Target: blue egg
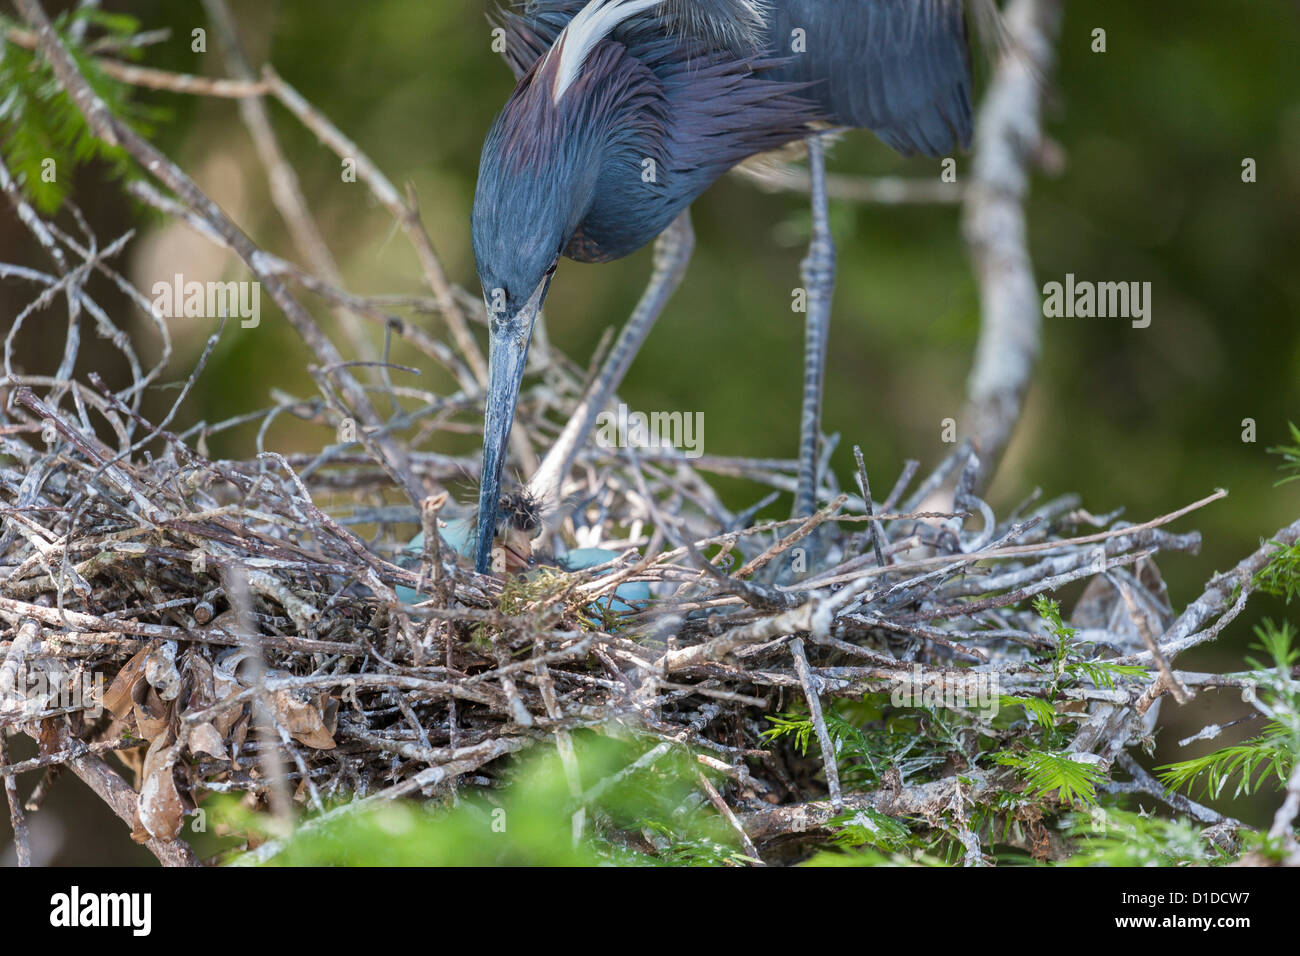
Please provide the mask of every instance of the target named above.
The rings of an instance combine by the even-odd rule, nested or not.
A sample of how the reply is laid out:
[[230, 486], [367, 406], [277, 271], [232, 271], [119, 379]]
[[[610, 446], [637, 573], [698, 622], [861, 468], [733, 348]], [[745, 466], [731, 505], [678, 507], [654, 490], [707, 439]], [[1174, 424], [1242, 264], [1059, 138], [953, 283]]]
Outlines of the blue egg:
[[[458, 519], [449, 522], [440, 532], [443, 540], [463, 556], [469, 557], [470, 541], [473, 528], [468, 519]], [[428, 598], [419, 595], [414, 589], [399, 585], [395, 589], [400, 601], [409, 604], [416, 604]], [[419, 532], [408, 544], [403, 553], [418, 557], [422, 555], [424, 547], [424, 539], [423, 532]]]
[[[603, 564], [619, 557], [622, 552], [596, 548], [579, 548], [571, 551], [558, 559], [560, 564], [569, 571], [577, 571]], [[601, 599], [600, 604], [615, 612], [627, 612], [639, 609], [625, 602], [633, 601], [644, 602], [651, 600], [650, 586], [643, 582], [629, 582], [618, 586], [615, 590], [613, 601], [606, 597]], [[598, 576], [610, 573], [607, 571]]]

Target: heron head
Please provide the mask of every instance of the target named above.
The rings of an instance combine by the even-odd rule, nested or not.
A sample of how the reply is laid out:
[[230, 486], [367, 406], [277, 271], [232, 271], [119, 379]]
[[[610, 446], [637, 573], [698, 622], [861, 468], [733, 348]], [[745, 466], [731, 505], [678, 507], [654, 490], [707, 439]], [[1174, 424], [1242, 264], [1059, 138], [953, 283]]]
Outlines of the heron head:
[[472, 235], [475, 258], [490, 323], [489, 374], [475, 559], [478, 571], [488, 570], [502, 470], [534, 323], [543, 305], [560, 258], [592, 204], [601, 167], [606, 120], [599, 115], [590, 97], [571, 95], [555, 101], [551, 76], [555, 66], [543, 58], [525, 75], [494, 122], [484, 144], [472, 215]]
[[541, 309], [559, 258], [566, 250], [587, 260], [596, 257], [578, 230], [591, 209], [603, 176], [639, 175], [645, 149], [636, 150], [632, 142], [647, 131], [662, 130], [660, 116], [646, 105], [657, 101], [657, 80], [613, 35], [621, 23], [659, 6], [662, 0], [593, 0], [576, 13], [548, 50], [523, 76], [490, 130], [483, 149], [472, 219], [474, 255], [489, 314], [490, 336], [489, 376], [475, 561], [480, 573], [488, 568], [503, 463], [534, 323]]

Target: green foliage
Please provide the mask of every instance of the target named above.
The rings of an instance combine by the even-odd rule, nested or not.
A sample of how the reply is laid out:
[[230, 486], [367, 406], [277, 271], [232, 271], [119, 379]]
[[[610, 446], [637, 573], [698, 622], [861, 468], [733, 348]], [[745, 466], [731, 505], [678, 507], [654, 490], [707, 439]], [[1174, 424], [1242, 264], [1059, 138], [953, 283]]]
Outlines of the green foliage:
[[[644, 832], [652, 834], [657, 840], [658, 846], [656, 858], [660, 864], [675, 866], [741, 866], [756, 862], [739, 850], [719, 840], [717, 836], [699, 835], [683, 835], [679, 826], [674, 828], [657, 821], [644, 821], [643, 826]], [[625, 863], [646, 865], [643, 855], [620, 848], [616, 851], [623, 854]]]
[[1300, 541], [1287, 546], [1275, 540], [1270, 542], [1278, 548], [1270, 557], [1269, 562], [1254, 575], [1253, 582], [1257, 589], [1276, 597], [1285, 598], [1288, 605], [1294, 597], [1300, 596]]
[[1238, 835], [1240, 849], [1237, 859], [1249, 854], [1280, 865], [1289, 858], [1294, 850], [1295, 833], [1282, 833], [1271, 837], [1267, 831], [1242, 830]]
[[1294, 758], [1289, 731], [1279, 723], [1269, 722], [1262, 734], [1236, 745], [1225, 747], [1203, 756], [1162, 766], [1158, 770], [1161, 781], [1172, 789], [1182, 789], [1195, 798], [1198, 791], [1207, 797], [1217, 799], [1228, 782], [1236, 776], [1239, 780], [1232, 796], [1251, 795], [1272, 775], [1276, 778], [1279, 786], [1284, 785]]
[[1097, 803], [1096, 788], [1105, 778], [1105, 774], [1095, 765], [1078, 761], [1071, 754], [1061, 751], [1032, 750], [1019, 754], [1003, 754], [997, 757], [997, 763], [1019, 769], [1032, 794], [1042, 796], [1055, 792], [1060, 802], [1072, 804], [1077, 800], [1091, 806]]
[[1046, 729], [1051, 729], [1055, 727], [1056, 717], [1056, 711], [1051, 703], [1035, 697], [1002, 695], [999, 699], [1001, 707], [1018, 706], [1023, 708], [1029, 720]]
[[1065, 624], [1061, 616], [1059, 602], [1040, 595], [1033, 600], [1034, 609], [1047, 625], [1050, 632], [1056, 640], [1056, 651], [1050, 663], [1054, 677], [1053, 692], [1056, 688], [1054, 682], [1059, 682], [1065, 675], [1071, 647], [1077, 635], [1077, 630]]
[[1293, 647], [1296, 631], [1290, 623], [1285, 621], [1279, 626], [1266, 618], [1261, 625], [1254, 628], [1254, 632], [1259, 642], [1252, 647], [1267, 653], [1271, 660], [1266, 662], [1248, 656], [1245, 661], [1255, 671], [1275, 673], [1277, 680], [1270, 674], [1267, 682], [1281, 693], [1291, 689], [1291, 671], [1295, 664], [1300, 661], [1300, 648]]
[[831, 826], [835, 828], [835, 834], [832, 840], [834, 846], [847, 850], [871, 847], [887, 851], [896, 851], [906, 848], [912, 833], [906, 825], [871, 808], [866, 808], [849, 815], [845, 815], [831, 822]]
[[1113, 867], [1203, 865], [1226, 860], [1223, 852], [1203, 837], [1197, 825], [1183, 818], [1168, 819], [1119, 809], [1097, 809], [1091, 814], [1072, 814], [1066, 832], [1076, 840], [1077, 851], [1064, 863], [1068, 866], [1102, 866]]
[[930, 851], [919, 834], [914, 834], [906, 824], [872, 808], [865, 808], [842, 816], [830, 821], [833, 834], [828, 848], [816, 854], [804, 864], [812, 867], [874, 866], [949, 866], [949, 860]]
[[1284, 787], [1300, 750], [1300, 691], [1290, 676], [1292, 668], [1300, 658], [1300, 650], [1294, 647], [1295, 632], [1288, 622], [1278, 626], [1268, 619], [1254, 629], [1259, 642], [1256, 646], [1272, 658], [1267, 662], [1246, 658], [1252, 669], [1252, 678], [1257, 684], [1256, 693], [1274, 718], [1267, 723], [1262, 733], [1246, 741], [1219, 749], [1209, 754], [1156, 768], [1161, 780], [1171, 789], [1184, 789], [1193, 797], [1198, 792], [1217, 799], [1231, 780], [1237, 779], [1233, 797], [1255, 793], [1272, 777], [1278, 789]]
[[1076, 756], [1062, 749], [1065, 739], [1057, 723], [1063, 717], [1056, 705], [1062, 689], [1084, 680], [1100, 688], [1113, 688], [1118, 680], [1140, 678], [1146, 674], [1145, 668], [1083, 657], [1079, 653], [1078, 631], [1063, 621], [1059, 602], [1040, 595], [1032, 604], [1055, 640], [1055, 646], [1049, 658], [1037, 665], [1052, 674], [1046, 699], [1025, 695], [1003, 696], [1000, 700], [1003, 705], [1022, 707], [1032, 728], [1036, 727], [1039, 733], [1026, 735], [1021, 742], [1027, 749], [1020, 752], [1003, 752], [996, 756], [995, 763], [1016, 768], [1026, 783], [1028, 793], [1039, 798], [1053, 793], [1061, 804], [1097, 806], [1097, 787], [1107, 776], [1097, 765], [1077, 760]]
[[[59, 86], [49, 65], [37, 54], [7, 41], [0, 45], [0, 152], [26, 196], [41, 213], [52, 214], [62, 205], [75, 168], [96, 160], [104, 161], [113, 177], [131, 177], [135, 168], [130, 156], [122, 149], [94, 137], [77, 107]], [[139, 23], [132, 17], [85, 8], [56, 18], [55, 27], [90, 86], [119, 120], [130, 121], [142, 135], [149, 135], [164, 113], [132, 104], [130, 87], [106, 76], [92, 57], [72, 41], [67, 28], [78, 19], [100, 29], [102, 38], [125, 40], [136, 32]], [[0, 33], [19, 25], [0, 16]], [[123, 55], [138, 55], [138, 51], [124, 45]]]
[[1047, 625], [1057, 644], [1052, 664], [1055, 680], [1052, 691], [1081, 679], [1086, 679], [1098, 687], [1112, 689], [1115, 685], [1116, 678], [1141, 678], [1148, 672], [1142, 666], [1117, 664], [1101, 659], [1090, 659], [1077, 656], [1076, 649], [1077, 629], [1065, 624], [1061, 616], [1059, 602], [1041, 595], [1033, 601], [1033, 607]]
[[948, 865], [945, 859], [926, 853], [922, 850], [913, 850], [909, 852], [883, 852], [869, 848], [848, 852], [837, 850], [819, 852], [802, 865], [812, 867], [842, 867], [923, 866], [938, 867]]
[[812, 734], [814, 730], [814, 723], [810, 717], [800, 717], [796, 715], [788, 715], [774, 716], [769, 715], [764, 718], [774, 726], [763, 732], [762, 736], [770, 741], [776, 741], [786, 737], [793, 738], [794, 745], [801, 755], [806, 755]]
[[1147, 669], [1139, 665], [1124, 665], [1105, 660], [1077, 660], [1066, 666], [1069, 673], [1085, 677], [1099, 688], [1114, 689], [1117, 678], [1142, 678], [1148, 673]]
[[[823, 709], [823, 718], [835, 752], [837, 769], [841, 784], [847, 792], [868, 789], [877, 783], [885, 770], [894, 767], [908, 779], [930, 767], [944, 763], [952, 750], [959, 748], [956, 729], [937, 711], [920, 709], [925, 721], [924, 729], [914, 716], [894, 715], [887, 720], [883, 719], [886, 696], [868, 694], [861, 702], [834, 702]], [[807, 756], [811, 746], [815, 755], [820, 755], [812, 720], [806, 714], [793, 712], [765, 718], [775, 726], [762, 734], [771, 742], [790, 737], [801, 756]]]
[[[841, 784], [848, 789], [868, 789], [876, 784], [885, 770], [895, 766], [908, 777], [944, 760], [944, 752], [952, 743], [951, 734], [939, 733], [924, 735], [905, 726], [902, 721], [894, 721], [882, 727], [865, 730], [834, 705], [824, 709], [824, 717], [835, 751]], [[935, 730], [944, 731], [943, 722], [936, 715], [933, 726]]]
[[1283, 462], [1278, 469], [1286, 475], [1275, 483], [1274, 488], [1300, 479], [1300, 429], [1294, 423], [1288, 422], [1293, 444], [1270, 447], [1267, 451], [1282, 456]]
[[[1055, 638], [1054, 648], [1037, 662], [1050, 676], [1046, 698], [1026, 694], [999, 696], [1001, 708], [1021, 707], [1027, 720], [1020, 727], [1001, 719], [994, 726], [1007, 729], [1011, 735], [988, 737], [990, 725], [963, 711], [928, 707], [896, 708], [882, 694], [878, 703], [865, 698], [866, 714], [845, 713], [852, 705], [839, 701], [827, 707], [823, 715], [835, 749], [837, 769], [846, 794], [872, 787], [891, 766], [910, 782], [924, 779], [926, 770], [956, 762], [1010, 766], [1018, 770], [1032, 799], [1052, 795], [1062, 804], [1094, 806], [1097, 802], [1097, 786], [1107, 778], [1105, 772], [1093, 764], [1083, 762], [1065, 750], [1065, 733], [1057, 723], [1074, 715], [1057, 711], [1062, 689], [1082, 680], [1109, 689], [1119, 680], [1145, 676], [1145, 669], [1081, 657], [1076, 630], [1063, 621], [1058, 602], [1041, 597], [1034, 606]], [[767, 719], [774, 725], [764, 735], [771, 741], [789, 738], [802, 756], [818, 749], [812, 721], [805, 713], [789, 713]], [[1006, 824], [1016, 808], [1027, 801], [1024, 794], [1007, 791]], [[862, 835], [846, 828], [836, 840], [837, 847]], [[945, 836], [945, 852], [958, 852], [957, 843]], [[986, 749], [972, 753], [972, 739]], [[1011, 751], [1012, 741], [1018, 741], [1018, 750]]]

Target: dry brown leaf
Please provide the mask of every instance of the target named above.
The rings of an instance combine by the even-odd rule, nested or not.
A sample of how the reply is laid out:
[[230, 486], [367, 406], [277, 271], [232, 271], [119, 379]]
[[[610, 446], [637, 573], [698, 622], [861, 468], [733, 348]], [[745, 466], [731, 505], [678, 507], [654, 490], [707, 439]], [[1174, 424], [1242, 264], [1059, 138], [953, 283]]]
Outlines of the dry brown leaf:
[[168, 735], [158, 737], [151, 745], [145, 757], [142, 783], [138, 800], [138, 815], [141, 826], [154, 838], [165, 840], [174, 840], [182, 828], [185, 808], [184, 803], [176, 787], [172, 770], [178, 750], [168, 740]]
[[168, 729], [173, 707], [163, 702], [155, 691], [144, 682], [137, 686], [144, 693], [137, 693], [134, 712], [136, 721], [138, 736], [153, 741], [165, 735]]
[[308, 701], [300, 699], [290, 691], [277, 691], [272, 696], [272, 705], [277, 719], [289, 732], [294, 739], [316, 749], [329, 750], [337, 746], [325, 723], [317, 701]]
[[[183, 670], [192, 683], [184, 713], [213, 706], [238, 693], [242, 688], [228, 673], [216, 668], [198, 650], [192, 650], [183, 655]], [[211, 725], [222, 741], [227, 737], [243, 712], [244, 707], [242, 702], [222, 710], [211, 719]], [[217, 756], [227, 756], [223, 753], [213, 753]]]
[[212, 723], [204, 722], [191, 729], [189, 736], [189, 749], [192, 754], [206, 753], [214, 757], [223, 758], [227, 756], [224, 745], [223, 737]]
[[330, 696], [325, 699], [322, 709], [322, 714], [326, 728], [332, 736], [337, 730], [338, 724], [338, 715], [340, 703], [337, 698]]
[[160, 642], [149, 654], [145, 663], [144, 672], [146, 680], [157, 692], [159, 697], [165, 701], [175, 700], [181, 692], [182, 680], [175, 658], [177, 649], [174, 642]]
[[214, 674], [212, 664], [196, 649], [189, 649], [182, 658], [183, 670], [190, 680], [190, 691], [185, 707], [186, 712], [207, 707], [216, 701], [214, 686]]
[[134, 689], [138, 682], [142, 679], [145, 665], [149, 652], [147, 648], [136, 653], [121, 669], [105, 693], [103, 700], [104, 706], [118, 718], [124, 720], [134, 706]]
[[48, 756], [58, 753], [63, 749], [65, 737], [63, 731], [64, 725], [62, 719], [50, 719], [40, 720], [38, 739], [40, 757]]
[[[223, 737], [229, 736], [233, 727], [246, 712], [245, 701], [222, 709], [213, 719], [214, 724]], [[227, 681], [217, 676], [214, 682], [216, 697], [215, 703], [219, 703], [237, 694], [240, 690], [239, 685], [231, 681]]]

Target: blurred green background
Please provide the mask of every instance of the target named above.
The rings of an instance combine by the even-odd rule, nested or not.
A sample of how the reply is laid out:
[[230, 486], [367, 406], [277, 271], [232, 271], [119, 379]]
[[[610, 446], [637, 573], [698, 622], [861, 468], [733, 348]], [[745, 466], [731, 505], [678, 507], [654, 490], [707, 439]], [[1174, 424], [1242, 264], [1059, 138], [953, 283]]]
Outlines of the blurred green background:
[[[1175, 526], [1204, 532], [1203, 552], [1161, 560], [1175, 607], [1195, 597], [1211, 572], [1226, 569], [1300, 512], [1300, 483], [1274, 489], [1278, 459], [1264, 449], [1287, 438], [1286, 422], [1300, 418], [1300, 72], [1295, 66], [1300, 5], [1289, 0], [1191, 0], [1142, 3], [1094, 0], [1068, 4], [1045, 128], [1067, 157], [1060, 175], [1036, 178], [1028, 211], [1032, 254], [1039, 284], [1064, 277], [1153, 283], [1153, 320], [1146, 330], [1116, 319], [1045, 319], [1042, 358], [1023, 421], [989, 497], [999, 511], [1040, 486], [1049, 496], [1075, 490], [1094, 514], [1125, 505], [1130, 520], [1146, 520], [1225, 486], [1231, 496]], [[410, 182], [451, 279], [477, 292], [467, 223], [483, 134], [512, 87], [511, 75], [491, 49], [485, 1], [231, 0], [252, 62], [268, 62], [363, 148], [399, 187]], [[953, 207], [835, 205], [831, 214], [840, 257], [823, 428], [843, 436], [834, 464], [848, 484], [853, 443], [861, 444], [874, 485], [887, 490], [907, 457], [932, 465], [945, 453], [939, 422], [960, 413], [978, 329], [978, 299]], [[632, 408], [702, 411], [709, 454], [791, 457], [797, 441], [803, 317], [789, 310], [809, 225], [805, 198], [764, 192], [730, 176], [693, 207], [698, 246], [691, 271], [620, 390]], [[338, 159], [274, 104], [275, 125], [351, 290], [363, 293], [422, 293], [420, 270], [405, 240], [361, 184], [341, 182]], [[297, 260], [233, 102], [142, 92], [140, 99], [171, 112], [154, 139], [263, 246]], [[310, 396], [307, 351], [264, 296], [261, 327], [228, 329], [180, 422], [219, 420], [267, 405], [272, 387]], [[181, 270], [190, 278], [245, 278], [230, 260], [181, 227], [148, 218], [97, 170], [79, 172], [72, 194], [103, 241], [139, 225], [127, 268], [142, 289]], [[624, 322], [648, 274], [649, 252], [609, 265], [562, 264], [547, 304], [551, 340], [585, 364], [606, 327]], [[103, 6], [138, 17], [145, 29], [170, 27], [173, 39], [150, 48], [145, 64], [212, 76], [225, 72], [213, 35], [205, 55], [190, 51], [191, 30], [207, 25], [198, 0], [120, 0]], [[854, 133], [833, 150], [830, 167], [839, 173], [934, 177], [935, 161], [900, 159], [867, 133]], [[1191, 670], [1239, 667], [1252, 622], [1289, 610], [1265, 599], [1253, 604], [1219, 644], [1179, 659]], [[1224, 719], [1244, 715], [1244, 705], [1207, 695], [1179, 716], [1167, 701], [1158, 762], [1202, 752], [1172, 745], [1220, 705]], [[20, 338], [19, 362], [30, 371], [52, 372], [62, 348], [63, 321], [50, 312]], [[41, 265], [43, 259], [6, 204], [0, 211], [0, 261]], [[213, 326], [177, 319], [173, 378], [183, 378]], [[317, 449], [333, 437], [284, 419], [267, 441], [280, 451]], [[251, 455], [252, 428], [212, 439], [215, 455]], [[121, 372], [110, 349], [85, 348], [79, 371]], [[30, 289], [0, 284], [0, 322], [7, 326]], [[761, 490], [723, 482], [732, 505], [749, 505]], [[442, 383], [427, 362], [401, 352], [394, 358], [424, 367], [424, 386]], [[101, 285], [101, 302], [125, 316], [130, 310]], [[1095, 28], [1106, 29], [1107, 53], [1090, 52]], [[1258, 183], [1242, 183], [1241, 163], [1256, 160]], [[132, 330], [147, 357], [152, 336], [140, 323]], [[1257, 443], [1241, 440], [1246, 418], [1257, 422]], [[468, 440], [436, 449], [465, 453], [477, 447]], [[85, 860], [85, 847], [72, 847], [59, 860]], [[324, 322], [327, 310], [302, 297]]]

